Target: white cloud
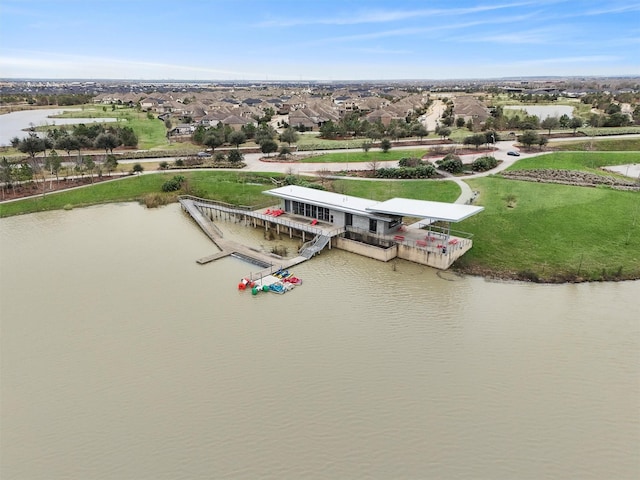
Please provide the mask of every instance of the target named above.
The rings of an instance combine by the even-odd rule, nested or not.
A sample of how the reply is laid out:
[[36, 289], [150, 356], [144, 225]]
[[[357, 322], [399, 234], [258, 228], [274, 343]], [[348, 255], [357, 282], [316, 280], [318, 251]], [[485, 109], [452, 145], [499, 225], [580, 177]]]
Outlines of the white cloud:
[[258, 78], [262, 76], [254, 72], [218, 69], [204, 66], [195, 66], [166, 63], [107, 58], [54, 54], [46, 52], [22, 52], [17, 55], [8, 55], [0, 56], [0, 69], [5, 77], [17, 78], [24, 77], [57, 78], [225, 78]]
[[405, 10], [363, 10], [342, 16], [336, 14], [330, 17], [318, 18], [295, 18], [270, 20], [258, 23], [257, 26], [268, 27], [285, 27], [315, 25], [334, 25], [334, 26], [391, 22], [428, 17], [443, 16], [457, 17], [472, 14], [521, 7], [531, 5], [539, 5], [546, 2], [523, 1], [504, 4], [499, 4], [460, 8]]

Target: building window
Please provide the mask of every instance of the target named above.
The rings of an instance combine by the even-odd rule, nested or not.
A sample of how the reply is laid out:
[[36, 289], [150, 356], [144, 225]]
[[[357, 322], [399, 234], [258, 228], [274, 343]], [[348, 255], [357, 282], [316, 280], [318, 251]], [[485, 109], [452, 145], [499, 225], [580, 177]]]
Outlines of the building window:
[[372, 233], [376, 233], [377, 231], [377, 220], [373, 219], [370, 219], [369, 222], [369, 231]]

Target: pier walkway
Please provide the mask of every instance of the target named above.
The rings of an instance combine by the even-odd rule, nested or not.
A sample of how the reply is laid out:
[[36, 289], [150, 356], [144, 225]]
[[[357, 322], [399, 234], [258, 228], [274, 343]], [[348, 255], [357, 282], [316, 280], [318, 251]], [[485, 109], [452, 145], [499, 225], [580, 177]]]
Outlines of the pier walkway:
[[[329, 232], [324, 228], [303, 223], [296, 222], [283, 218], [275, 217], [252, 210], [247, 207], [236, 207], [190, 196], [181, 196], [178, 200], [185, 211], [193, 218], [203, 231], [221, 251], [196, 260], [200, 264], [205, 264], [231, 255], [263, 268], [261, 270], [250, 275], [254, 279], [268, 275], [280, 269], [285, 269], [306, 261], [329, 244], [332, 236], [342, 233], [342, 229], [334, 229]], [[305, 243], [301, 249], [299, 256], [289, 259], [285, 259], [273, 254], [268, 254], [239, 243], [225, 239], [221, 230], [203, 213], [203, 209], [210, 209], [231, 215], [241, 215], [309, 233], [313, 235], [313, 239]]]

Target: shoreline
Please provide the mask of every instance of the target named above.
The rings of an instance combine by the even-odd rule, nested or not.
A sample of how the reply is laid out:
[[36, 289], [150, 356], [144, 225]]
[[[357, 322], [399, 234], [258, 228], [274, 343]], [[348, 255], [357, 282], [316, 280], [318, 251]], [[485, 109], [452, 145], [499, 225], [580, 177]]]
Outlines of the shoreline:
[[629, 281], [640, 281], [640, 274], [627, 276], [611, 276], [607, 278], [591, 279], [575, 275], [576, 276], [554, 274], [555, 276], [551, 278], [540, 278], [531, 272], [522, 271], [520, 272], [499, 271], [478, 265], [472, 266], [456, 266], [455, 264], [449, 269], [457, 274], [480, 277], [488, 281], [513, 282], [543, 285], [557, 285], [578, 284], [587, 283], [591, 284], [600, 283], [615, 283]]

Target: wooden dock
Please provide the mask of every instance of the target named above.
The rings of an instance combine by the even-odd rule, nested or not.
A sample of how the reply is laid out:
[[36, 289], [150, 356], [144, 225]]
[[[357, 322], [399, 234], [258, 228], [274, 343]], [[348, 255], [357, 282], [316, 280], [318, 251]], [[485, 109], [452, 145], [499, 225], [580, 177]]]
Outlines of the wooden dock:
[[[271, 274], [280, 269], [287, 269], [307, 260], [311, 257], [302, 255], [289, 259], [285, 259], [255, 250], [247, 246], [224, 238], [222, 233], [215, 225], [200, 209], [197, 201], [191, 198], [180, 197], [179, 201], [183, 208], [196, 222], [204, 232], [221, 251], [196, 260], [200, 264], [206, 264], [225, 257], [235, 256], [260, 267], [262, 269], [247, 276], [254, 280], [259, 279]], [[251, 212], [239, 208], [221, 207], [225, 213], [253, 216]], [[307, 225], [302, 227], [311, 230]]]

